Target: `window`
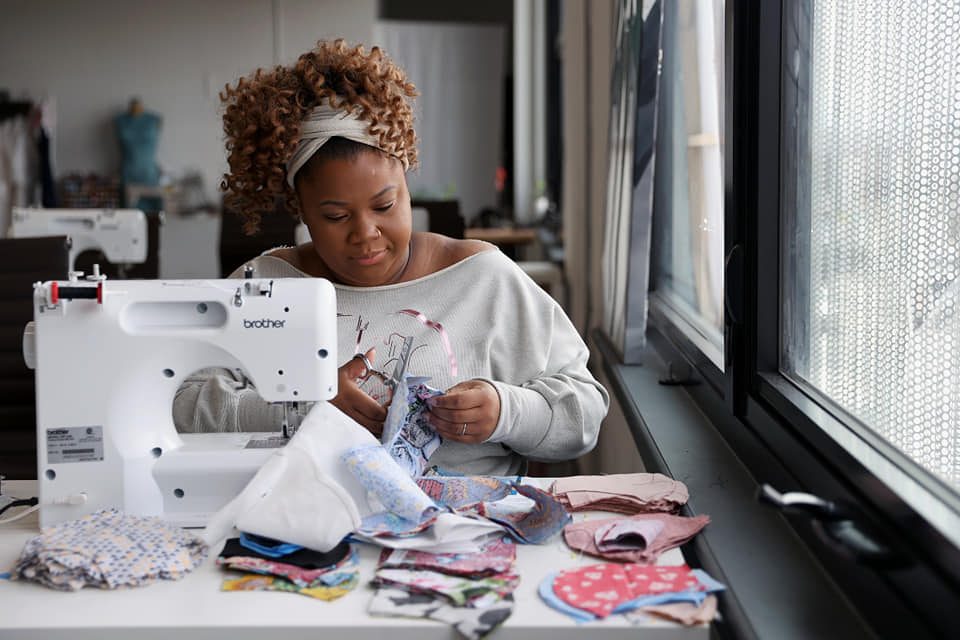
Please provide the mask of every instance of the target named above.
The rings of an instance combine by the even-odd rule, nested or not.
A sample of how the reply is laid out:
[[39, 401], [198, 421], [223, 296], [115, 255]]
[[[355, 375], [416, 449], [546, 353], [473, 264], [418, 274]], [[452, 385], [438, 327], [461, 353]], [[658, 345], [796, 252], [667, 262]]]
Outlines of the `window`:
[[721, 136], [723, 83], [723, 2], [668, 2], [663, 5], [662, 47], [663, 51], [657, 124], [657, 151], [652, 250], [653, 293], [650, 302], [683, 326], [688, 337], [699, 345], [717, 367], [723, 368], [722, 352], [723, 230], [722, 140]]
[[797, 104], [784, 106], [800, 111], [796, 150], [805, 173], [797, 178], [795, 213], [788, 222], [789, 252], [802, 254], [787, 261], [784, 275], [785, 307], [782, 365], [784, 373], [812, 387], [935, 476], [960, 490], [960, 169], [960, 73], [955, 46], [960, 36], [960, 6], [954, 2], [927, 2], [922, 11], [879, 0], [857, 3], [814, 2], [811, 6], [808, 62], [797, 56], [795, 63], [808, 65], [809, 92], [799, 92]]
[[[688, 392], [760, 483], [775, 476], [781, 490], [806, 491], [846, 504], [860, 528], [909, 570], [893, 569], [874, 559], [842, 560], [835, 550], [856, 553], [856, 542], [828, 543], [808, 521], [793, 527], [874, 629], [916, 629], [916, 636], [952, 634], [943, 611], [960, 596], [960, 57], [960, 7], [955, 0], [930, 0], [920, 5], [885, 1], [779, 0], [746, 3], [679, 1], [663, 3], [662, 50], [653, 225], [651, 325], [665, 361], [686, 360], [708, 384]], [[708, 121], [718, 123], [716, 143], [709, 133]], [[723, 253], [710, 251], [715, 238]]]

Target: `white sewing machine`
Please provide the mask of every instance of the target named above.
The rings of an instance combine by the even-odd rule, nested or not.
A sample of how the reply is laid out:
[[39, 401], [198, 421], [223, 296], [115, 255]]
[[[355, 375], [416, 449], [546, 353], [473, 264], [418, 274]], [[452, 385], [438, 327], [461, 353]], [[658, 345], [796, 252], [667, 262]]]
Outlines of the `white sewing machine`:
[[[333, 398], [337, 391], [336, 316], [335, 290], [328, 281], [315, 278], [271, 279], [108, 281], [97, 275], [82, 280], [71, 274], [71, 280], [36, 283], [34, 294], [34, 320], [24, 333], [24, 358], [36, 371], [38, 475], [41, 527], [110, 507], [135, 515], [155, 515], [181, 526], [203, 526], [209, 516], [240, 492], [275, 448], [286, 441], [277, 433], [177, 434], [172, 417], [173, 396], [185, 377], [204, 367], [222, 367], [240, 369], [269, 402], [319, 401]], [[280, 425], [264, 425], [265, 432]]]
[[10, 237], [17, 238], [63, 235], [70, 237], [69, 268], [74, 271], [77, 257], [86, 250], [101, 250], [109, 262], [120, 265], [140, 264], [146, 261], [148, 247], [146, 215], [138, 209], [53, 209], [13, 207]]

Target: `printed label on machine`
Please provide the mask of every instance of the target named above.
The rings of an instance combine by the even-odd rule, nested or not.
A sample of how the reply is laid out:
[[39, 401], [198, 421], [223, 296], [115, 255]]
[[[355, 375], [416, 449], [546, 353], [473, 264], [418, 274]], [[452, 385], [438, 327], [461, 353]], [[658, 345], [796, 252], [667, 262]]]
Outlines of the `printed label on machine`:
[[281, 436], [270, 436], [261, 438], [253, 437], [248, 441], [244, 448], [251, 449], [278, 448], [283, 447], [287, 443], [288, 439]]
[[87, 426], [85, 427], [74, 427], [47, 429], [47, 463], [60, 463], [102, 461], [104, 457], [102, 426]]

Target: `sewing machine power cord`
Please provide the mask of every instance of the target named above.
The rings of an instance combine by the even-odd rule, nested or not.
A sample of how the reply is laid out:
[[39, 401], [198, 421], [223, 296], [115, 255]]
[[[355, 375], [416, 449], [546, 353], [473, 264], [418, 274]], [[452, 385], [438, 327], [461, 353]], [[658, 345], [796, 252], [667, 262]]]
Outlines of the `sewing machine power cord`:
[[40, 500], [36, 497], [26, 499], [20, 499], [14, 500], [0, 508], [0, 515], [1, 515], [8, 510], [15, 507], [31, 507], [22, 512], [9, 518], [0, 521], [0, 524], [4, 524], [18, 520], [35, 511], [39, 508], [38, 504]]

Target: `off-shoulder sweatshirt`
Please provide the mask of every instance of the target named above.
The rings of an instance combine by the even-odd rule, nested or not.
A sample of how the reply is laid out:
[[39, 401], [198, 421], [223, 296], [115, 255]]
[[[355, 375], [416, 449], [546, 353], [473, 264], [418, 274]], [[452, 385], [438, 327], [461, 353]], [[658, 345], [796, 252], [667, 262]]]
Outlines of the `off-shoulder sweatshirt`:
[[[427, 384], [443, 390], [468, 379], [483, 379], [493, 384], [500, 396], [500, 413], [495, 432], [483, 443], [470, 445], [446, 440], [430, 459], [428, 464], [459, 473], [509, 475], [519, 473], [526, 458], [548, 461], [572, 459], [593, 449], [609, 402], [608, 394], [587, 369], [588, 348], [560, 306], [511, 260], [495, 249], [482, 251], [441, 270], [415, 280], [376, 287], [336, 286], [338, 314], [338, 358], [341, 363], [376, 346], [375, 368], [391, 374], [402, 350], [409, 349], [407, 373], [431, 377]], [[174, 401], [174, 420], [180, 432], [269, 431], [279, 429], [283, 408], [264, 402], [248, 382], [220, 369], [200, 371], [185, 382]], [[279, 258], [265, 254], [248, 262], [255, 270], [255, 277], [311, 277]]]

